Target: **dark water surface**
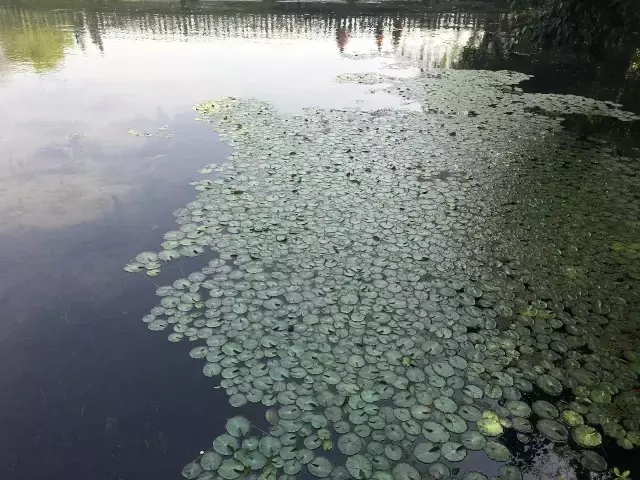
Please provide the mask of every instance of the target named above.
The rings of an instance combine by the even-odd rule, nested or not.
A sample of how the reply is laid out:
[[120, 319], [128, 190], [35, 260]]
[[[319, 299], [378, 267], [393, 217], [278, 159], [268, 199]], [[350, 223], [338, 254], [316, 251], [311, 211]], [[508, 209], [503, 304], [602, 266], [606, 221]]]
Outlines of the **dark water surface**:
[[[127, 274], [121, 267], [140, 251], [155, 249], [163, 232], [173, 229], [172, 211], [194, 199], [189, 183], [204, 164], [221, 162], [231, 150], [207, 126], [194, 120], [193, 104], [220, 96], [261, 97], [288, 112], [310, 104], [333, 108], [357, 106], [373, 109], [402, 105], [403, 100], [388, 94], [368, 95], [364, 86], [332, 83], [336, 73], [378, 70], [394, 54], [440, 68], [507, 68], [537, 74], [527, 87], [533, 91], [574, 93], [623, 102], [631, 110], [639, 105], [634, 67], [626, 57], [612, 59], [608, 76], [601, 73], [607, 64], [580, 63], [522, 55], [504, 59], [489, 42], [475, 41], [487, 32], [500, 36], [503, 14], [489, 4], [439, 3], [425, 7], [376, 5], [348, 7], [263, 5], [226, 3], [215, 6], [184, 2], [32, 2], [0, 3], [0, 389], [0, 476], [3, 480], [86, 479], [134, 480], [178, 478], [180, 469], [198, 453], [233, 413], [225, 395], [187, 354], [188, 346], [168, 344], [162, 336], [150, 334], [140, 320], [156, 303], [155, 286], [172, 281], [178, 268], [188, 275], [199, 263], [186, 260], [155, 278]], [[546, 80], [559, 72], [577, 72], [582, 78]], [[260, 426], [262, 409], [256, 408], [254, 422]], [[371, 55], [366, 60], [354, 60], [357, 54]]]
[[[7, 232], [2, 235], [2, 309], [10, 313], [2, 323], [1, 376], [2, 386], [2, 478], [165, 478], [174, 463], [207, 440], [187, 426], [204, 422], [223, 425], [220, 415], [227, 404], [211, 382], [203, 382], [198, 370], [189, 367], [190, 358], [136, 326], [153, 301], [155, 285], [145, 278], [135, 278], [122, 271], [120, 258], [134, 246], [145, 247], [156, 241], [157, 229], [168, 228], [173, 207], [190, 199], [191, 193], [185, 187], [191, 175], [202, 163], [223, 158], [228, 150], [202, 125], [194, 125], [188, 112], [170, 119], [177, 136], [171, 139], [143, 138], [112, 156], [104, 151], [99, 141], [79, 139], [69, 143], [81, 167], [47, 168], [65, 190], [65, 176], [82, 175], [82, 161], [103, 162], [104, 178], [123, 177], [118, 181], [132, 189], [127, 195], [112, 194], [98, 200], [105, 205], [97, 213], [91, 204], [82, 200], [92, 192], [71, 192], [71, 201], [58, 210], [53, 202], [36, 206], [55, 225], [25, 227], [20, 233]], [[79, 220], [56, 228], [53, 217], [66, 218], [70, 209], [78, 209]], [[40, 153], [43, 161], [55, 162], [58, 158]], [[16, 217], [34, 214], [29, 210]]]

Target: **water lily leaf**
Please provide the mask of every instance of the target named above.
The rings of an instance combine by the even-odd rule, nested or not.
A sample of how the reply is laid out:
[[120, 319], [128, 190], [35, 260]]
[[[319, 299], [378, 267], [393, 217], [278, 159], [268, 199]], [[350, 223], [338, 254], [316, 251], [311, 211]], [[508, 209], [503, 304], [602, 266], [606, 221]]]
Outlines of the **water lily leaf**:
[[[258, 470], [262, 468], [267, 462], [267, 457], [263, 453], [258, 450], [249, 451], [244, 449], [237, 452], [235, 458], [239, 460], [247, 467], [253, 470]], [[238, 452], [243, 452], [242, 455], [238, 455]]]
[[313, 415], [310, 420], [311, 425], [315, 428], [318, 429], [325, 427], [328, 423], [328, 420], [322, 415]]
[[480, 472], [474, 471], [475, 472], [470, 472], [466, 474], [463, 478], [463, 480], [487, 480], [488, 477]]
[[510, 420], [512, 420], [512, 428], [517, 431], [526, 433], [531, 431], [532, 430], [532, 426], [530, 422], [526, 419], [521, 417], [514, 417]]
[[217, 452], [222, 455], [230, 455], [239, 448], [239, 443], [237, 439], [233, 436], [229, 434], [222, 434], [215, 439], [213, 443], [213, 449]]
[[337, 433], [342, 434], [349, 432], [351, 429], [351, 425], [349, 422], [345, 421], [339, 421], [334, 423], [333, 428]]
[[557, 396], [563, 391], [563, 387], [559, 380], [552, 376], [548, 374], [543, 374], [537, 377], [536, 384], [544, 391], [550, 395]]
[[522, 480], [523, 476], [519, 469], [515, 466], [509, 465], [502, 465], [499, 470], [500, 478], [503, 480]]
[[435, 443], [443, 443], [449, 440], [450, 435], [443, 425], [432, 421], [424, 422], [422, 429], [422, 433], [426, 439], [431, 441]]
[[196, 478], [203, 470], [199, 464], [194, 462], [191, 462], [184, 467], [182, 471], [182, 476], [190, 480]]
[[296, 444], [298, 440], [298, 436], [296, 433], [292, 432], [288, 432], [282, 434], [279, 439], [280, 440], [282, 445], [287, 446]]
[[406, 463], [399, 463], [394, 467], [392, 471], [392, 475], [394, 480], [420, 480], [421, 476], [418, 470], [414, 467]]
[[327, 419], [332, 422], [336, 422], [340, 420], [342, 417], [342, 409], [337, 406], [333, 405], [326, 408], [324, 414]]
[[482, 398], [483, 394], [483, 391], [478, 386], [470, 384], [468, 384], [463, 387], [462, 392], [469, 397], [474, 399], [478, 399]]
[[400, 390], [393, 396], [393, 400], [396, 405], [403, 408], [410, 407], [416, 403], [416, 399], [411, 393], [411, 392]]
[[205, 471], [196, 478], [199, 480], [215, 480], [216, 476], [217, 476], [216, 473], [208, 471]]
[[461, 416], [451, 413], [444, 415], [442, 421], [442, 425], [450, 431], [456, 433], [462, 433], [468, 429], [467, 423]]
[[313, 451], [309, 449], [303, 448], [298, 451], [296, 457], [299, 462], [303, 464], [307, 464], [313, 459], [315, 455]]
[[455, 412], [458, 408], [456, 402], [451, 399], [447, 397], [442, 396], [435, 399], [434, 404], [436, 408], [444, 413], [451, 413]]
[[294, 445], [285, 445], [287, 446], [283, 446], [279, 453], [280, 457], [284, 459], [285, 460], [289, 460], [295, 458], [297, 454], [297, 450]]
[[296, 459], [292, 459], [287, 461], [286, 461], [283, 467], [283, 470], [285, 474], [294, 476], [300, 472], [302, 468], [302, 464], [297, 460]]
[[[595, 452], [591, 451], [583, 451], [580, 456], [580, 460], [581, 464], [591, 471], [598, 472], [604, 472], [607, 468], [607, 463], [605, 459], [601, 456]], [[614, 472], [618, 477], [626, 479], [629, 475], [630, 471], [624, 472], [628, 475], [622, 475], [614, 470]]]
[[380, 400], [380, 393], [376, 391], [372, 390], [365, 390], [360, 393], [360, 396], [364, 402], [369, 403], [374, 403]]
[[548, 402], [543, 400], [538, 400], [540, 401], [535, 401], [532, 405], [534, 412], [539, 416], [545, 419], [554, 419], [558, 417], [559, 413], [556, 407], [552, 404]]
[[333, 467], [332, 463], [326, 458], [321, 456], [317, 456], [306, 466], [311, 474], [317, 477], [322, 478], [329, 476], [331, 474]]
[[503, 428], [501, 424], [497, 415], [493, 412], [489, 411], [484, 411], [482, 417], [477, 423], [477, 428], [483, 435], [492, 437], [500, 435], [503, 433]]
[[477, 422], [481, 417], [481, 411], [477, 408], [473, 406], [469, 405], [462, 405], [458, 410], [458, 414], [465, 420], [473, 422]]
[[205, 470], [211, 470], [215, 471], [221, 465], [222, 461], [222, 456], [215, 452], [208, 451], [201, 456], [200, 463], [201, 467]]
[[452, 462], [456, 462], [460, 461], [465, 458], [467, 454], [467, 450], [462, 444], [455, 442], [445, 442], [442, 446], [442, 456], [448, 460]]
[[353, 433], [347, 433], [347, 434], [340, 436], [338, 440], [338, 448], [343, 454], [348, 455], [354, 455], [358, 453], [362, 450], [363, 444], [362, 440], [357, 434]]
[[432, 463], [436, 461], [440, 458], [441, 453], [439, 445], [429, 442], [417, 444], [414, 449], [414, 455], [420, 462], [427, 463]]
[[526, 418], [530, 416], [531, 412], [531, 407], [523, 401], [517, 401], [513, 400], [515, 401], [510, 401], [505, 404], [505, 406], [510, 413], [515, 416]]
[[493, 441], [488, 441], [483, 449], [487, 456], [493, 460], [498, 461], [506, 461], [510, 458], [510, 453], [507, 447], [497, 442]]
[[572, 433], [572, 437], [580, 446], [589, 448], [590, 447], [594, 447], [600, 445], [602, 442], [602, 438], [600, 434], [594, 427], [587, 425], [583, 425], [573, 429]]
[[436, 374], [442, 377], [446, 378], [454, 375], [455, 371], [453, 367], [449, 363], [443, 362], [438, 362], [431, 365]]
[[373, 470], [371, 462], [366, 456], [358, 454], [358, 455], [351, 456], [347, 459], [346, 463], [346, 467], [348, 471], [352, 477], [358, 480], [364, 480], [370, 478], [373, 472]]
[[353, 410], [349, 415], [349, 419], [351, 423], [355, 425], [359, 425], [365, 423], [368, 419], [368, 415], [363, 411], [365, 410]]
[[405, 436], [405, 432], [401, 427], [396, 424], [388, 424], [384, 429], [385, 433], [387, 437], [390, 441], [394, 442], [402, 440]]
[[235, 437], [241, 437], [248, 433], [251, 428], [250, 422], [245, 418], [241, 416], [237, 416], [229, 419], [226, 423], [226, 429], [229, 433]]
[[449, 477], [451, 472], [447, 466], [439, 462], [431, 465], [428, 471], [431, 476], [436, 479], [445, 479]]
[[296, 419], [301, 415], [302, 411], [297, 405], [285, 405], [278, 410], [278, 414], [280, 418], [287, 420], [292, 420]]
[[486, 438], [482, 434], [477, 431], [472, 430], [468, 430], [461, 435], [460, 439], [462, 444], [469, 450], [479, 450], [483, 449], [486, 444]]
[[239, 461], [234, 458], [230, 458], [223, 461], [217, 472], [219, 476], [227, 480], [232, 480], [238, 478], [244, 472], [245, 466]]
[[384, 448], [385, 454], [389, 459], [393, 461], [397, 461], [401, 459], [403, 455], [403, 451], [401, 447], [397, 444], [387, 444]]
[[562, 411], [561, 416], [562, 420], [567, 424], [573, 427], [576, 427], [584, 424], [584, 420], [582, 416], [578, 413], [572, 410], [569, 409]]
[[249, 437], [242, 440], [241, 448], [246, 450], [251, 451], [258, 449], [259, 445], [259, 439], [255, 437]]
[[402, 426], [405, 431], [408, 435], [414, 436], [420, 434], [421, 430], [420, 424], [415, 420], [413, 418], [409, 418], [409, 419], [403, 422], [402, 421]]
[[410, 409], [411, 416], [417, 420], [421, 421], [427, 419], [430, 415], [431, 409], [425, 405], [413, 405]]

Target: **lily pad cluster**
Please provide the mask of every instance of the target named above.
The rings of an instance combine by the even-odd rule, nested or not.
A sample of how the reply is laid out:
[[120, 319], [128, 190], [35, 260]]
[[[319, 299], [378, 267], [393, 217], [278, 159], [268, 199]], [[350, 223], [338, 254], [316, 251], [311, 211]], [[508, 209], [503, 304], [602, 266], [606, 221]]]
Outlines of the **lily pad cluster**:
[[[606, 176], [612, 170], [638, 173], [638, 167], [600, 146], [582, 148], [562, 131], [559, 119], [541, 113], [561, 110], [607, 113], [629, 121], [633, 115], [583, 98], [522, 94], [515, 85], [525, 77], [508, 72], [454, 72], [410, 79], [391, 79], [389, 88], [422, 105], [422, 111], [343, 111], [311, 109], [285, 116], [261, 101], [227, 98], [197, 106], [198, 112], [235, 148], [225, 164], [204, 166], [207, 178], [193, 182], [198, 198], [175, 212], [177, 229], [166, 233], [159, 252], [141, 252], [125, 269], [157, 275], [163, 262], [211, 251], [217, 256], [200, 270], [156, 290], [161, 302], [143, 319], [151, 330], [167, 332], [170, 342], [193, 341], [190, 355], [202, 363], [203, 374], [218, 380], [235, 408], [251, 403], [265, 405], [270, 431], [260, 432], [241, 416], [230, 419], [209, 450], [182, 470], [185, 478], [286, 478], [307, 474], [322, 478], [393, 479], [448, 478], [472, 450], [498, 462], [513, 461], [504, 433], [511, 429], [524, 444], [534, 435], [587, 450], [582, 463], [595, 471], [607, 465], [597, 450], [605, 434], [627, 449], [640, 445], [640, 400], [632, 390], [640, 372], [640, 343], [620, 353], [607, 349], [611, 341], [637, 329], [639, 280], [632, 264], [622, 270], [613, 243], [627, 243], [640, 228], [640, 203], [632, 180]], [[503, 478], [521, 478], [517, 467], [506, 463], [500, 471]], [[624, 221], [627, 229], [602, 227]], [[466, 474], [466, 478], [486, 478], [479, 471]]]

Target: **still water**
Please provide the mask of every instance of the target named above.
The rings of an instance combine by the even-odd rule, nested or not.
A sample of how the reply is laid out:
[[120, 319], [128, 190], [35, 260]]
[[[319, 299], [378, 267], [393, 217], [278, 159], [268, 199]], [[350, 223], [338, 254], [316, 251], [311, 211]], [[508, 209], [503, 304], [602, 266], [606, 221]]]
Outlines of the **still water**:
[[[173, 213], [196, 198], [192, 183], [205, 164], [215, 180], [230, 174], [221, 165], [234, 150], [245, 175], [234, 178], [231, 204], [205, 192], [199, 201], [212, 208], [196, 217], [226, 218], [240, 202], [249, 202], [255, 224], [264, 220], [262, 208], [273, 207], [270, 222], [298, 199], [311, 206], [308, 230], [319, 238], [327, 231], [358, 231], [353, 212], [381, 227], [360, 233], [368, 256], [381, 240], [402, 249], [427, 230], [437, 232], [427, 241], [420, 276], [433, 290], [426, 310], [440, 303], [456, 308], [497, 279], [478, 304], [495, 316], [494, 302], [509, 304], [518, 319], [440, 326], [435, 315], [431, 332], [444, 343], [467, 332], [507, 357], [517, 350], [540, 370], [535, 389], [518, 382], [523, 402], [513, 404], [521, 395], [502, 369], [519, 361], [493, 363], [493, 379], [484, 387], [485, 410], [502, 408], [498, 439], [512, 452], [506, 464], [500, 450], [462, 449], [455, 417], [446, 417], [452, 435], [427, 437], [449, 475], [461, 477], [473, 471], [510, 478], [501, 466], [516, 465], [527, 478], [587, 478], [581, 449], [571, 437], [563, 448], [536, 434], [525, 443], [527, 404], [545, 399], [581, 417], [604, 412], [586, 409], [576, 397], [593, 406], [605, 397], [619, 409], [594, 451], [609, 464], [597, 478], [607, 478], [612, 467], [631, 468], [633, 452], [615, 440], [637, 437], [637, 377], [618, 379], [611, 358], [625, 367], [638, 364], [639, 197], [637, 148], [627, 135], [637, 124], [609, 118], [603, 103], [600, 114], [585, 116], [573, 99], [538, 96], [534, 93], [573, 94], [621, 103], [625, 109], [638, 112], [637, 62], [611, 57], [608, 64], [521, 52], [505, 57], [498, 41], [510, 23], [507, 15], [490, 4], [381, 5], [137, 2], [29, 2], [0, 4], [0, 300], [4, 312], [0, 326], [0, 473], [3, 479], [180, 479], [180, 471], [224, 433], [227, 419], [237, 414], [218, 378], [202, 376], [202, 360], [189, 359], [187, 341], [174, 345], [140, 321], [158, 302], [155, 289], [202, 268], [235, 248], [225, 242], [202, 256], [173, 260], [156, 275], [126, 273], [122, 268], [142, 251], [158, 251], [164, 233], [176, 229]], [[438, 422], [453, 402], [473, 401], [472, 393], [459, 394], [463, 348], [448, 346], [434, 371], [401, 334], [382, 349], [395, 369], [428, 369], [408, 381], [443, 390], [430, 401], [420, 401]], [[311, 248], [304, 255], [322, 257], [322, 265], [347, 263], [348, 276], [376, 278], [377, 285], [406, 285], [386, 279], [354, 250], [344, 255]], [[507, 69], [536, 75], [521, 84], [531, 97], [524, 97], [503, 78], [476, 74], [429, 78], [430, 71], [471, 68]], [[260, 401], [240, 409], [260, 438], [270, 426]], [[350, 179], [347, 186], [294, 161], [296, 150]], [[245, 232], [232, 221], [227, 236], [237, 244], [253, 240], [272, 248], [257, 228]], [[624, 350], [589, 348], [574, 338], [589, 334], [604, 344], [624, 335]], [[428, 469], [437, 460], [422, 452], [419, 467], [422, 478], [444, 478], [443, 469]], [[332, 432], [335, 447], [327, 456], [337, 465], [354, 452]], [[193, 105], [220, 97], [256, 99], [253, 104], [226, 102], [194, 111]], [[295, 251], [272, 247], [295, 278]], [[333, 406], [359, 411], [364, 406], [353, 391]], [[367, 339], [355, 345], [346, 372], [359, 367]], [[513, 346], [515, 332], [525, 345], [525, 327], [539, 336], [529, 349]], [[572, 369], [582, 372], [559, 396], [555, 386]], [[247, 159], [263, 162], [273, 153], [266, 181]], [[388, 173], [370, 177], [387, 164], [405, 180], [396, 186]], [[411, 450], [385, 452], [389, 459], [411, 463]], [[371, 475], [365, 458], [347, 473]], [[425, 445], [419, 432], [412, 433], [408, 417], [402, 426], [418, 445]], [[530, 113], [553, 103], [563, 107], [546, 116]], [[351, 314], [352, 294], [343, 294], [341, 312]], [[325, 476], [320, 463], [297, 476]], [[400, 421], [413, 405], [407, 398], [395, 414]], [[270, 121], [261, 124], [256, 102], [263, 102]], [[302, 184], [285, 195], [279, 190], [286, 180]], [[278, 242], [301, 233], [289, 225]], [[394, 470], [394, 477], [414, 478], [413, 470]], [[289, 326], [292, 337], [307, 330], [301, 323]], [[413, 167], [413, 153], [433, 159]], [[345, 240], [324, 239], [339, 253]], [[483, 269], [485, 264], [507, 272], [496, 277]], [[426, 111], [443, 115], [435, 120], [418, 116]], [[444, 112], [464, 110], [464, 121]], [[417, 167], [422, 191], [411, 180]], [[232, 470], [228, 478], [252, 476]], [[535, 410], [530, 423], [546, 417]], [[386, 195], [403, 207], [394, 211]], [[426, 203], [413, 203], [418, 195], [427, 195]], [[479, 419], [465, 410], [471, 426]], [[551, 277], [557, 290], [542, 285]], [[352, 190], [370, 185], [369, 194]], [[390, 328], [375, 322], [369, 330]], [[522, 428], [511, 429], [512, 415]], [[328, 269], [320, 277], [335, 281]], [[460, 300], [449, 305], [449, 293]], [[355, 109], [368, 117], [350, 116]], [[297, 137], [281, 137], [287, 129]]]

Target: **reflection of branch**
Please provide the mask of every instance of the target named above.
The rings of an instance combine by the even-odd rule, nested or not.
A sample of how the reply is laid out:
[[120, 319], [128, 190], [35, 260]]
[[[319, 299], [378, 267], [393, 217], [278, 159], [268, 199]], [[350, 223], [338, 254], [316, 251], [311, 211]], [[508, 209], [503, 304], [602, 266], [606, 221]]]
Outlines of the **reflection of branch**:
[[637, 48], [631, 56], [626, 74], [625, 75], [625, 80], [616, 98], [616, 102], [620, 103], [624, 102], [625, 97], [633, 98], [634, 92], [640, 99], [640, 48]]
[[[501, 36], [496, 33], [490, 31], [486, 31], [482, 34], [480, 30], [476, 30], [465, 46], [463, 47], [460, 59], [454, 66], [458, 68], [485, 69], [492, 69], [504, 59], [506, 50]], [[480, 42], [478, 44], [478, 38], [482, 35]]]
[[576, 462], [575, 455], [568, 448], [565, 452], [563, 447], [554, 445], [553, 443], [538, 434], [529, 435], [530, 441], [525, 444], [518, 440], [515, 440], [509, 443], [514, 458], [513, 463], [520, 469], [522, 473], [530, 475], [537, 479], [561, 479], [568, 480], [574, 478], [576, 469], [571, 465]]
[[10, 61], [8, 57], [6, 56], [3, 45], [0, 42], [0, 79], [1, 79], [5, 72], [9, 70], [8, 66], [10, 65]]
[[11, 9], [4, 12], [4, 23], [0, 31], [0, 42], [3, 46], [3, 59], [16, 62], [31, 64], [35, 70], [42, 71], [53, 69], [59, 64], [64, 57], [66, 48], [73, 46], [73, 38], [71, 33], [62, 27], [63, 23], [53, 14], [45, 14], [37, 12], [27, 12]]

